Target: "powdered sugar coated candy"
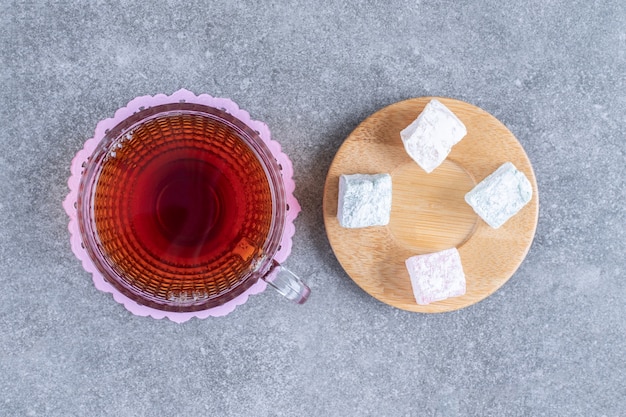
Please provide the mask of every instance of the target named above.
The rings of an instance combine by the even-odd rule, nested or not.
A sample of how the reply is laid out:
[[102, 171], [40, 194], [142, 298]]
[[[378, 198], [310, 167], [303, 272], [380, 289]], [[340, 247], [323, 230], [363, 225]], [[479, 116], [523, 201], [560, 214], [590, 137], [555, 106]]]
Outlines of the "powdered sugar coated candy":
[[414, 256], [407, 259], [405, 263], [410, 276], [413, 291], [417, 304], [423, 305], [453, 297], [464, 295], [466, 291], [466, 281], [461, 262], [460, 254], [456, 248], [452, 248], [443, 251], [427, 254]]
[[355, 174], [351, 175], [341, 175], [339, 181], [338, 211], [337, 216], [341, 226], [347, 228], [359, 228], [371, 226], [380, 226], [388, 224], [390, 219], [392, 191], [392, 183], [390, 174], [376, 174], [372, 175], [362, 174]]
[[523, 208], [532, 198], [532, 187], [527, 177], [510, 162], [506, 162], [495, 171], [478, 184], [469, 192], [465, 196], [466, 201], [483, 220], [493, 228], [497, 229]]
[[417, 119], [404, 129], [400, 133], [406, 151], [413, 160], [429, 174], [436, 168], [445, 160], [454, 145], [460, 141], [467, 133], [467, 129], [457, 116], [438, 100], [432, 99], [425, 107]]

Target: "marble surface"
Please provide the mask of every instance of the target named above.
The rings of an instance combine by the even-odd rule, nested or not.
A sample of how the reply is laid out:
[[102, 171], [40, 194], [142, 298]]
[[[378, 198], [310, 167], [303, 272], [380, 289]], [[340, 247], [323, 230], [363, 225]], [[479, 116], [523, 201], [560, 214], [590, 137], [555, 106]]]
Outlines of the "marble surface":
[[[0, 236], [0, 416], [152, 416], [185, 415], [252, 416], [621, 416], [626, 408], [626, 116], [626, 1], [551, 1], [341, 1], [316, 4], [307, 1], [155, 2], [0, 1]], [[230, 98], [268, 125], [295, 165], [296, 194], [302, 206], [289, 267], [307, 278], [313, 292], [308, 304], [296, 307], [270, 291], [254, 297], [228, 317], [177, 323], [133, 316], [106, 294], [97, 291], [70, 249], [66, 216], [61, 205], [66, 193], [70, 161], [101, 120], [136, 96], [184, 89]], [[499, 118], [520, 140], [534, 165], [540, 192], [540, 218], [535, 240], [519, 271], [493, 296], [469, 308], [447, 314], [425, 315], [397, 310], [370, 297], [351, 281], [334, 257], [325, 234], [321, 208], [323, 182], [333, 156], [346, 136], [369, 114], [400, 99], [431, 95], [457, 98], [481, 107]]]

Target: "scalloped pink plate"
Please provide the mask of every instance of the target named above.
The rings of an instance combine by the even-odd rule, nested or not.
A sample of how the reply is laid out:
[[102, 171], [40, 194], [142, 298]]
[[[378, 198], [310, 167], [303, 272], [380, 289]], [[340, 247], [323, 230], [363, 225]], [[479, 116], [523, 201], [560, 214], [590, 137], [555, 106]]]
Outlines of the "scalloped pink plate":
[[201, 104], [222, 109], [246, 124], [252, 129], [257, 131], [281, 166], [288, 208], [286, 215], [286, 223], [281, 242], [281, 248], [273, 258], [280, 263], [284, 262], [290, 254], [295, 227], [293, 223], [301, 208], [293, 194], [295, 187], [292, 164], [287, 155], [283, 153], [279, 143], [271, 139], [269, 128], [264, 123], [251, 119], [249, 114], [230, 99], [213, 97], [206, 94], [196, 95], [188, 90], [182, 89], [169, 96], [162, 94], [138, 97], [130, 101], [127, 106], [117, 110], [113, 118], [102, 120], [97, 124], [94, 137], [86, 141], [83, 149], [78, 152], [71, 162], [71, 175], [68, 181], [70, 191], [63, 203], [64, 208], [70, 219], [68, 227], [71, 235], [71, 249], [82, 264], [84, 269], [92, 275], [95, 286], [98, 290], [112, 294], [114, 299], [132, 313], [139, 316], [150, 316], [156, 319], [167, 318], [180, 324], [194, 317], [201, 318], [225, 316], [247, 301], [250, 295], [261, 293], [267, 286], [266, 282], [260, 279], [242, 294], [220, 306], [197, 312], [169, 312], [159, 310], [139, 304], [125, 296], [107, 282], [103, 276], [95, 266], [82, 244], [78, 223], [76, 207], [77, 195], [83, 167], [107, 131], [128, 117], [142, 109], [163, 104], [183, 102]]

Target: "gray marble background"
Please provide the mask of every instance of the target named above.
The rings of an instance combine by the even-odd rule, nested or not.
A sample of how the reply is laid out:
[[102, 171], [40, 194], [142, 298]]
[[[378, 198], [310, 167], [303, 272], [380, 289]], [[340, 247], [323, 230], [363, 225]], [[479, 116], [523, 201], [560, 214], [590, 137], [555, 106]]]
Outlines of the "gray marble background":
[[[443, 1], [340, 1], [124, 2], [118, 1], [0, 1], [0, 399], [1, 416], [466, 416], [623, 416], [626, 411], [626, 141], [626, 3], [622, 0]], [[66, 216], [62, 208], [71, 159], [93, 133], [96, 123], [137, 96], [181, 89], [232, 98], [256, 119], [265, 121], [293, 160], [301, 213], [288, 266], [305, 276], [314, 292], [308, 304], [298, 308], [271, 291], [257, 296], [225, 318], [192, 321], [182, 324], [133, 316], [95, 287], [70, 250]], [[403, 312], [371, 298], [351, 281], [334, 257], [324, 231], [321, 207], [323, 182], [334, 153], [353, 128], [370, 113], [399, 100], [423, 95], [451, 96], [480, 106], [500, 119], [520, 139], [534, 166], [540, 190], [540, 217], [535, 241], [523, 265], [499, 292], [472, 307], [446, 314], [428, 315]]]

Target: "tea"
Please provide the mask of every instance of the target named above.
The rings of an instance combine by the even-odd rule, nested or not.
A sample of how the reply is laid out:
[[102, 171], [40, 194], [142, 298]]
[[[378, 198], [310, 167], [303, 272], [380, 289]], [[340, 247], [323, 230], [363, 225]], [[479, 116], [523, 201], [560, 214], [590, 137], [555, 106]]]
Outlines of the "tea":
[[[100, 248], [110, 265], [127, 285], [164, 309], [176, 309], [176, 303], [198, 305], [201, 310], [202, 302], [230, 291], [240, 283], [247, 270], [255, 269], [253, 262], [262, 249], [272, 226], [272, 192], [265, 169], [256, 154], [234, 128], [204, 115], [172, 113], [150, 119], [133, 128], [110, 149], [104, 158], [93, 196], [93, 216]], [[127, 293], [129, 289], [119, 288]]]

